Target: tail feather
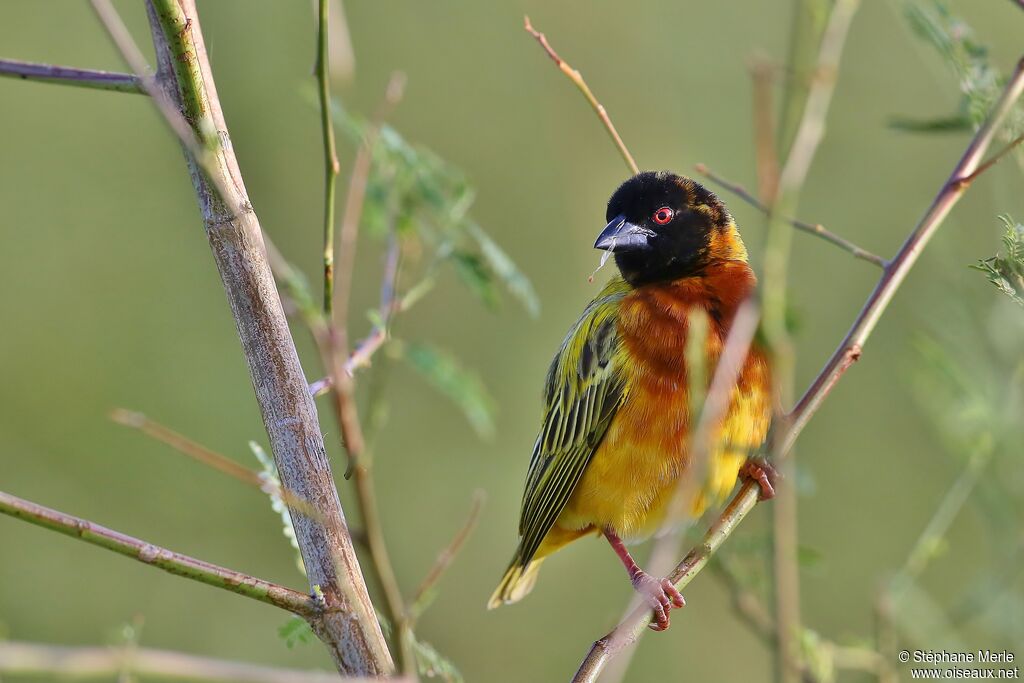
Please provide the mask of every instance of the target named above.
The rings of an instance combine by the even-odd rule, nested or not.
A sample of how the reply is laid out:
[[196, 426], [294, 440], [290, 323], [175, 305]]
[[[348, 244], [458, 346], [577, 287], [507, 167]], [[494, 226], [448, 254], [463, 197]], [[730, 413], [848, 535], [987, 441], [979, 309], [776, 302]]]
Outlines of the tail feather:
[[509, 604], [517, 602], [527, 595], [533, 588], [535, 584], [540, 565], [543, 559], [534, 559], [524, 566], [517, 556], [510, 565], [488, 603], [488, 609], [494, 609], [504, 604]]

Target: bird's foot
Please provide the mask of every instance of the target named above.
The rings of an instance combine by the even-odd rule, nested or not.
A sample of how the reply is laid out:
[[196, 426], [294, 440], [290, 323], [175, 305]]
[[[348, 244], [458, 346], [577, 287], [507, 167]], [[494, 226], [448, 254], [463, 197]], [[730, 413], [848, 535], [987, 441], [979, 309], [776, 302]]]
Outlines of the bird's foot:
[[649, 625], [652, 630], [660, 632], [666, 630], [670, 624], [670, 612], [673, 607], [680, 608], [684, 607], [686, 603], [682, 595], [672, 582], [666, 578], [658, 579], [642, 571], [638, 571], [631, 578], [634, 589], [648, 604], [653, 611], [654, 619]]
[[759, 501], [769, 500], [775, 496], [775, 485], [782, 476], [774, 466], [766, 460], [760, 459], [748, 459], [740, 469], [740, 476], [754, 481], [760, 486]]

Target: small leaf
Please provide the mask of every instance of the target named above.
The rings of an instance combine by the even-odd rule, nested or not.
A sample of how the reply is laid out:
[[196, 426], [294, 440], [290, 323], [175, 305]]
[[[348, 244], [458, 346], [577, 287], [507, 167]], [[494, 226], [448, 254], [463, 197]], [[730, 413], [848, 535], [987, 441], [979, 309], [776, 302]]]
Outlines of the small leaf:
[[430, 644], [413, 638], [412, 646], [416, 661], [419, 674], [428, 678], [439, 678], [448, 683], [462, 683], [463, 679], [461, 674], [451, 661], [443, 656]]
[[896, 116], [890, 117], [888, 124], [890, 128], [906, 132], [925, 133], [941, 133], [971, 131], [974, 123], [965, 113], [958, 113], [953, 115], [924, 119]]
[[[289, 542], [295, 552], [296, 563], [299, 570], [304, 576], [306, 573], [289, 511], [287, 507], [278, 495], [272, 493], [268, 493], [273, 511], [280, 516], [282, 524], [282, 533]], [[272, 484], [271, 490], [281, 491], [282, 486], [274, 460], [269, 456], [257, 442], [251, 440], [248, 445], [262, 467], [261, 478]]]
[[1005, 229], [1003, 237], [1004, 253], [980, 260], [977, 264], [969, 267], [984, 273], [989, 281], [1000, 291], [1020, 306], [1024, 308], [1024, 225], [1013, 222], [1009, 216], [1001, 216], [1000, 220], [1004, 223]]
[[405, 345], [402, 349], [402, 355], [432, 386], [457, 404], [480, 436], [489, 438], [494, 433], [494, 403], [478, 376], [465, 368], [452, 356], [431, 346], [417, 343]]
[[482, 255], [493, 272], [504, 284], [510, 293], [518, 299], [531, 317], [536, 318], [540, 311], [540, 303], [532, 284], [508, 255], [477, 223], [471, 223], [468, 228], [468, 232], [476, 241], [480, 247]]
[[289, 620], [278, 628], [278, 635], [289, 649], [293, 648], [298, 644], [304, 645], [312, 642], [315, 636], [308, 622], [303, 618], [296, 616], [292, 616]]
[[798, 563], [801, 569], [807, 569], [811, 570], [819, 568], [822, 565], [824, 557], [822, 553], [819, 549], [801, 544], [797, 547], [797, 557]]
[[451, 258], [456, 268], [456, 272], [460, 279], [483, 304], [492, 310], [497, 308], [499, 304], [499, 298], [489, 271], [479, 255], [460, 250], [452, 250]]

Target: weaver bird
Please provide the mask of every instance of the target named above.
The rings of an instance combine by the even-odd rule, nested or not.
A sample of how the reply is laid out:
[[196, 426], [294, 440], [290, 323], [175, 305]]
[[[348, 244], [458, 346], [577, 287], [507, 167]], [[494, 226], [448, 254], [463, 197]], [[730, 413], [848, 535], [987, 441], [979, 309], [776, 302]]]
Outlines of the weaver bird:
[[[586, 534], [603, 534], [624, 564], [633, 586], [653, 608], [653, 630], [668, 628], [670, 609], [686, 604], [670, 580], [651, 577], [636, 564], [623, 542], [642, 540], [666, 525], [670, 506], [684, 478], [698, 468], [688, 452], [689, 435], [698, 418], [690, 408], [686, 357], [689, 320], [696, 311], [705, 312], [708, 323], [704, 344], [706, 377], [711, 377], [739, 305], [751, 294], [757, 282], [735, 223], [720, 200], [697, 182], [668, 172], [644, 172], [625, 181], [609, 199], [605, 226], [594, 246], [612, 253], [620, 274], [609, 281], [567, 334], [547, 373], [542, 426], [532, 453], [521, 510], [519, 546], [488, 607], [519, 601], [533, 588], [541, 562], [552, 553]], [[769, 369], [764, 352], [754, 346], [748, 353], [729, 396], [727, 412], [713, 430], [708, 456], [683, 508], [685, 517], [695, 518], [727, 496], [741, 474], [758, 480], [763, 498], [772, 496], [773, 470], [749, 456], [765, 439], [771, 416]]]

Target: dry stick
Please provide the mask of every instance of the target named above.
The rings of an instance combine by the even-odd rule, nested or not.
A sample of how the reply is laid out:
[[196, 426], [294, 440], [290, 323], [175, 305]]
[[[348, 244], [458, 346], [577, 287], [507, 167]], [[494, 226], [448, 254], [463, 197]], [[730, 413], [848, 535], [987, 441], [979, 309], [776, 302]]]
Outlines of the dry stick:
[[219, 142], [212, 153], [216, 162], [206, 169], [218, 173], [211, 183], [200, 169], [200, 162], [191, 152], [186, 155], [208, 236], [234, 317], [283, 486], [315, 507], [323, 522], [291, 510], [296, 536], [311, 584], [323, 593], [328, 609], [310, 624], [329, 650], [340, 672], [358, 675], [384, 675], [394, 668], [363, 580], [331, 473], [317, 416], [268, 262], [260, 226], [250, 203], [229, 140], [193, 0], [149, 0], [148, 11], [159, 66], [156, 81], [201, 137]]
[[[397, 299], [397, 281], [401, 256], [401, 241], [392, 231], [386, 258], [384, 275], [382, 279], [380, 304], [378, 311], [380, 320], [372, 329], [369, 335], [357, 345], [344, 364], [343, 369], [347, 376], [352, 377], [356, 370], [368, 365], [372, 357], [388, 340], [391, 320], [395, 314], [404, 310], [404, 299]], [[329, 375], [310, 383], [309, 390], [313, 396], [319, 396], [328, 392], [333, 382]]]
[[[119, 680], [126, 674], [152, 679], [235, 683], [242, 680], [251, 683], [335, 683], [339, 680], [336, 673], [290, 669], [258, 665], [200, 656], [160, 649], [135, 647], [130, 649], [103, 646], [77, 647], [13, 641], [0, 641], [0, 674], [56, 677], [72, 680], [92, 679]], [[362, 681], [368, 683], [372, 679], [345, 679], [347, 683]]]
[[323, 228], [323, 308], [325, 316], [330, 319], [332, 315], [333, 305], [334, 273], [334, 224], [336, 180], [340, 172], [340, 165], [336, 150], [335, 134], [330, 109], [329, 15], [329, 0], [319, 0], [317, 32], [317, 47], [316, 72], [325, 163], [324, 211]]
[[339, 271], [337, 325], [346, 326], [355, 261], [359, 224], [361, 219], [375, 148], [383, 123], [403, 97], [406, 77], [403, 72], [395, 72], [390, 75], [383, 100], [372, 122], [364, 134], [364, 138], [358, 150], [353, 166], [347, 190], [340, 234], [341, 265]]
[[555, 62], [558, 67], [576, 86], [587, 100], [603, 124], [622, 157], [635, 175], [640, 172], [634, 159], [622, 140], [605, 109], [596, 98], [578, 70], [574, 69], [558, 55], [550, 45], [545, 35], [533, 28], [528, 16], [524, 16], [524, 29], [535, 38], [550, 58]]
[[[887, 265], [885, 259], [862, 248], [850, 241], [826, 229], [823, 225], [816, 223], [811, 223], [795, 219], [787, 219], [790, 225], [804, 232], [816, 235], [850, 253], [855, 257], [883, 268]], [[721, 176], [710, 169], [704, 164], [695, 164], [696, 172], [729, 191], [763, 213], [768, 214], [771, 209], [741, 185], [733, 182]]]
[[113, 421], [124, 426], [136, 429], [200, 463], [257, 489], [270, 496], [278, 498], [287, 505], [301, 511], [305, 515], [321, 521], [317, 511], [303, 499], [282, 488], [270, 479], [205, 446], [182, 435], [140, 413], [123, 409], [115, 409], [110, 416]]
[[425, 608], [430, 592], [451, 565], [463, 545], [476, 527], [486, 496], [482, 490], [477, 490], [474, 494], [471, 509], [465, 522], [446, 547], [442, 550], [430, 570], [418, 586], [410, 603], [408, 619], [414, 625], [415, 621]]
[[77, 68], [7, 59], [0, 59], [0, 77], [6, 77], [87, 88], [128, 93], [141, 94], [145, 92], [138, 77], [133, 74], [120, 73]]
[[[859, 357], [863, 348], [894, 295], [930, 239], [970, 184], [964, 182], [979, 166], [998, 129], [1024, 90], [1024, 57], [1018, 63], [1001, 96], [984, 124], [978, 131], [927, 211], [889, 264], [843, 341], [790, 413], [778, 442], [777, 457], [784, 459], [803, 429], [840, 378]], [[758, 499], [758, 484], [745, 481], [700, 542], [679, 563], [669, 577], [681, 590], [694, 578], [755, 505]], [[618, 651], [609, 647], [609, 634], [593, 644], [573, 679], [575, 683], [595, 681], [603, 668]], [[619, 626], [634, 639], [642, 633], [649, 618], [649, 610], [641, 607]]]
[[[110, 0], [90, 0], [94, 11], [125, 61], [135, 73], [144, 92], [150, 96], [168, 126], [195, 161], [196, 166], [213, 186], [220, 198], [231, 196], [231, 190], [223, 183], [223, 169], [218, 168], [218, 159], [215, 151], [220, 142], [213, 135], [215, 131], [202, 127], [194, 129], [181, 108], [177, 107], [171, 97], [157, 82], [156, 78], [152, 75], [140, 50], [134, 41]], [[184, 93], [193, 108], [200, 106], [195, 91], [189, 90]]]
[[170, 573], [270, 604], [308, 619], [317, 616], [318, 608], [309, 595], [169, 550], [107, 528], [95, 523], [17, 497], [0, 491], [0, 513], [67, 535], [132, 558]]
[[1003, 159], [1003, 158], [1024, 141], [1024, 134], [1018, 136], [1008, 143], [1001, 149], [980, 165], [973, 173], [960, 181], [969, 183]]

